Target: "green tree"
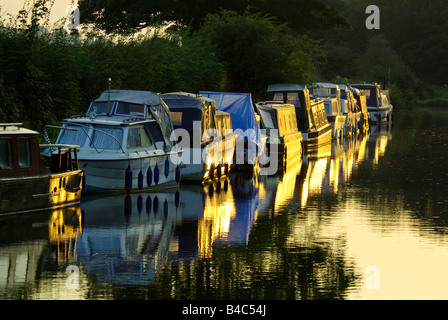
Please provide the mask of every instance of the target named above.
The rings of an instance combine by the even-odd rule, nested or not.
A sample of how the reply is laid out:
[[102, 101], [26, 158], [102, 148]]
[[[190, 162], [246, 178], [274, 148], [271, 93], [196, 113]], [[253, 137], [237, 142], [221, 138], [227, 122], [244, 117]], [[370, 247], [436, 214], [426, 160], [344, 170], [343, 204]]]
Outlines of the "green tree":
[[300, 82], [308, 82], [314, 70], [315, 64], [323, 58], [324, 54], [316, 42], [305, 36], [296, 36], [291, 34], [289, 28], [284, 24], [279, 24], [271, 17], [259, 14], [248, 14], [240, 15], [231, 11], [223, 11], [219, 14], [211, 14], [207, 16], [199, 34], [210, 42], [214, 46], [217, 56], [223, 63], [226, 69], [226, 75], [221, 86], [221, 90], [229, 91], [246, 92], [263, 95], [268, 85], [275, 82], [291, 81]]
[[111, 0], [80, 0], [79, 5], [82, 23], [92, 23], [97, 27], [109, 33], [122, 33], [133, 32], [144, 27], [158, 25], [168, 21], [184, 26], [188, 26], [197, 31], [208, 14], [217, 14], [221, 9], [230, 10], [242, 14], [249, 8], [252, 13], [272, 14], [298, 32], [302, 32], [311, 28], [331, 28], [343, 25], [348, 26], [347, 21], [333, 7], [328, 5], [322, 0], [189, 0], [154, 0], [150, 1], [142, 0], [131, 1]]

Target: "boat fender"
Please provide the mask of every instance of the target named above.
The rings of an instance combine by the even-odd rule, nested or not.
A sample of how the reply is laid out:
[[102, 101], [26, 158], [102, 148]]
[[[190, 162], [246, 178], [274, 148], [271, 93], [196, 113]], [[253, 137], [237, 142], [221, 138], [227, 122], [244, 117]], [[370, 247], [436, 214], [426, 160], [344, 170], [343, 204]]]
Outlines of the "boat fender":
[[150, 187], [152, 183], [153, 175], [152, 169], [149, 167], [148, 166], [147, 173], [147, 185]]
[[165, 161], [165, 165], [164, 172], [166, 178], [168, 178], [169, 174], [170, 166], [170, 162], [168, 158], [168, 156]]
[[217, 169], [217, 175], [218, 179], [220, 179], [222, 175], [222, 165], [220, 164], [218, 164]]
[[158, 185], [159, 179], [159, 169], [157, 165], [157, 163], [154, 170], [154, 181], [156, 185]]
[[212, 181], [214, 179], [215, 169], [215, 165], [213, 164], [211, 164], [209, 171], [209, 177]]
[[212, 199], [214, 194], [214, 188], [212, 184], [211, 183], [208, 187], [208, 194], [210, 199]]
[[131, 168], [129, 164], [127, 170], [126, 168], [125, 177], [125, 189], [128, 193], [129, 192], [132, 190], [132, 187], [133, 173]]
[[176, 183], [179, 183], [181, 178], [181, 174], [179, 165], [177, 165], [175, 172], [175, 179]]
[[142, 171], [143, 170], [140, 170], [138, 176], [138, 188], [141, 189], [143, 188], [143, 184], [144, 178]]
[[226, 176], [227, 175], [229, 174], [229, 165], [227, 162], [224, 166], [224, 170]]

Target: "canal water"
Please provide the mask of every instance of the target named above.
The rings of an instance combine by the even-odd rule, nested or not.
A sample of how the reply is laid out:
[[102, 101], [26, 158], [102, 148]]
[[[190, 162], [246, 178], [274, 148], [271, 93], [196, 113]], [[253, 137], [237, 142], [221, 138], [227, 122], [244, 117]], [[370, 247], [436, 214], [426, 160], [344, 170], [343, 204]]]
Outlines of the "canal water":
[[85, 196], [79, 206], [54, 211], [0, 217], [0, 299], [84, 299], [89, 300], [138, 299], [279, 299], [283, 300], [356, 299], [448, 299], [448, 110], [410, 108], [395, 114], [394, 126], [372, 127], [370, 133], [346, 140], [288, 165], [285, 171], [274, 176], [250, 177], [232, 174], [228, 179], [207, 187], [188, 185], [164, 192], [101, 197]]

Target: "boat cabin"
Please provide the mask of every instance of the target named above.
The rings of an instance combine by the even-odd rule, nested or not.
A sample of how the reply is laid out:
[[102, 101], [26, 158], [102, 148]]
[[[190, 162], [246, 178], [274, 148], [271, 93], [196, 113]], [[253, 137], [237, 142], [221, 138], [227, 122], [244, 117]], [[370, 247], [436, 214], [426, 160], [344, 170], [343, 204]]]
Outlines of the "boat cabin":
[[81, 152], [97, 152], [95, 153], [137, 151], [141, 149], [151, 149], [170, 150], [172, 146], [170, 135], [173, 129], [168, 107], [157, 95], [151, 92], [128, 90], [110, 90], [102, 93], [98, 99], [92, 101], [85, 116], [77, 116], [64, 120], [58, 137], [56, 143], [79, 145]]
[[195, 123], [200, 123], [201, 144], [212, 142], [211, 131], [217, 129], [215, 115], [215, 101], [204, 97], [200, 95], [182, 92], [177, 92], [175, 93], [170, 93], [162, 94], [161, 97], [166, 104], [168, 105], [173, 123], [173, 129], [183, 129], [187, 130], [190, 136], [190, 146], [193, 146], [194, 129]]
[[290, 104], [271, 104], [257, 104], [257, 110], [261, 119], [262, 128], [267, 130], [268, 136], [271, 136], [271, 129], [278, 129], [278, 137], [284, 137], [298, 132], [296, 114], [294, 105]]
[[285, 83], [287, 84], [275, 84], [269, 85], [267, 93], [267, 101], [280, 102], [294, 105], [296, 109], [297, 126], [299, 131], [306, 132], [319, 129], [324, 126], [328, 125], [328, 121], [323, 100], [317, 99], [310, 99], [310, 94], [306, 85]]
[[223, 111], [217, 110], [215, 112], [215, 119], [216, 129], [220, 132], [221, 136], [226, 136], [229, 132], [233, 132], [233, 129], [231, 119], [231, 115], [228, 113]]
[[360, 94], [366, 97], [366, 101], [367, 107], [384, 107], [389, 105], [390, 100], [388, 96], [389, 95], [388, 90], [381, 91], [379, 84], [352, 84], [351, 86], [359, 90]]
[[310, 88], [310, 95], [323, 99], [324, 99], [325, 103], [325, 107], [327, 115], [334, 115], [342, 113], [341, 102], [341, 95], [339, 86], [335, 84], [319, 82], [314, 84], [314, 86]]
[[13, 123], [15, 124], [0, 124], [0, 178], [27, 177], [48, 174], [50, 173], [49, 169], [44, 165], [41, 159], [38, 136], [37, 132], [22, 127], [22, 124]]

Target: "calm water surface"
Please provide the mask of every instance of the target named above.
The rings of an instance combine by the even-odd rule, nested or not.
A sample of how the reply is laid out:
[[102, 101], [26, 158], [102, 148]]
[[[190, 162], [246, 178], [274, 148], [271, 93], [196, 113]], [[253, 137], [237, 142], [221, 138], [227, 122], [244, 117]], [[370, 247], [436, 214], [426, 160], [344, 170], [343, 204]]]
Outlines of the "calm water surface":
[[397, 113], [393, 127], [372, 128], [369, 134], [350, 139], [290, 165], [284, 173], [273, 176], [252, 178], [234, 174], [227, 180], [209, 187], [187, 185], [167, 192], [107, 197], [84, 197], [80, 206], [49, 212], [0, 217], [0, 299], [7, 299], [348, 299], [448, 299], [448, 293], [448, 112], [442, 109], [414, 111]]

